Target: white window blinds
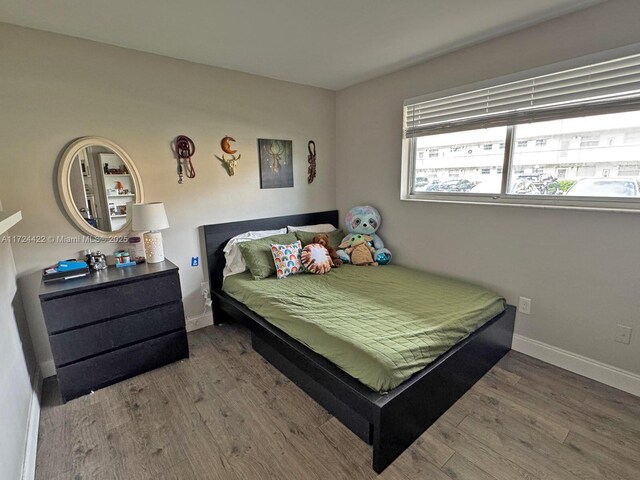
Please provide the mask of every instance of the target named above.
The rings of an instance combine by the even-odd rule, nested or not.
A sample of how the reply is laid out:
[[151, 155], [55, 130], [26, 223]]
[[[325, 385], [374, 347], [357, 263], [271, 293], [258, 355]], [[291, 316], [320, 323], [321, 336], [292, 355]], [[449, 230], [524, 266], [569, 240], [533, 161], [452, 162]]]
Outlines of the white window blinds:
[[404, 102], [404, 132], [406, 138], [451, 131], [500, 126], [524, 122], [548, 120], [565, 117], [619, 111], [640, 107], [640, 54], [558, 72], [425, 101]]

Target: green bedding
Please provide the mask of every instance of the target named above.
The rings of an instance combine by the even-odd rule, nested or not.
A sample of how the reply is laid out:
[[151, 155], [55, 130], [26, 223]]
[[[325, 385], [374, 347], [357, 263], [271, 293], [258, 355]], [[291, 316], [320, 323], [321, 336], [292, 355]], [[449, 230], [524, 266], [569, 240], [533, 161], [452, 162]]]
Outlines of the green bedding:
[[505, 302], [503, 298], [481, 287], [462, 281], [392, 265], [376, 267], [361, 267], [345, 265], [325, 275], [298, 274], [280, 280], [274, 277], [253, 281], [249, 272], [229, 276], [224, 280], [223, 290], [280, 329], [331, 361], [343, 370], [375, 391], [382, 392], [393, 389], [433, 361], [448, 349], [505, 309]]

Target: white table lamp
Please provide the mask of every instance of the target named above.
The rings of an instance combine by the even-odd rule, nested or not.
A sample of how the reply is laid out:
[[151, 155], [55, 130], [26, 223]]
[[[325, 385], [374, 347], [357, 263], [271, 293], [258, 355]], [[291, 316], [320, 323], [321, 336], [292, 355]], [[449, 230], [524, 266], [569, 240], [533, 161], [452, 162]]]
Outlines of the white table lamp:
[[147, 263], [158, 263], [164, 261], [164, 256], [162, 236], [159, 230], [168, 228], [169, 224], [163, 202], [132, 204], [132, 229], [135, 231], [147, 231], [143, 236]]

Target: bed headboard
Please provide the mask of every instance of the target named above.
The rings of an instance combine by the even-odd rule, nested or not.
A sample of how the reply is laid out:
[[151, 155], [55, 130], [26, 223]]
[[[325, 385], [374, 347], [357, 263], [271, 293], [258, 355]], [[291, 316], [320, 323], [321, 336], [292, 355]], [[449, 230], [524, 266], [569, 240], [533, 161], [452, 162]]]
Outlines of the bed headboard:
[[221, 292], [223, 278], [222, 274], [225, 264], [223, 249], [229, 239], [241, 233], [254, 230], [262, 230], [277, 229], [292, 225], [305, 225], [323, 223], [330, 223], [339, 228], [339, 219], [337, 210], [318, 212], [277, 217], [265, 218], [218, 224], [212, 224], [203, 226], [210, 287], [212, 292]]

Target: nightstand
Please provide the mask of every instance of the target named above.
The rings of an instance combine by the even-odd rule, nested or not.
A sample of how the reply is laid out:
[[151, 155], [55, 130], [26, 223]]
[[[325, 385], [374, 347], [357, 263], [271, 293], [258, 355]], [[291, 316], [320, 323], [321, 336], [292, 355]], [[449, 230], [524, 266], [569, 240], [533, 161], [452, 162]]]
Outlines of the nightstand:
[[40, 299], [56, 368], [62, 399], [66, 401], [114, 383], [189, 356], [178, 267], [169, 260], [153, 264], [142, 264], [122, 269], [111, 267], [82, 278], [41, 285]]

